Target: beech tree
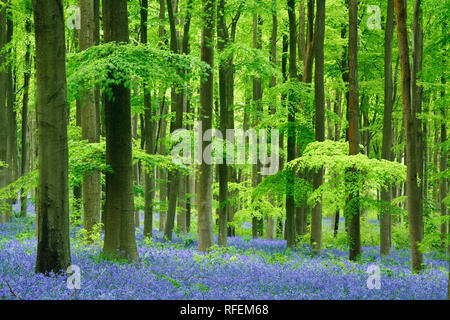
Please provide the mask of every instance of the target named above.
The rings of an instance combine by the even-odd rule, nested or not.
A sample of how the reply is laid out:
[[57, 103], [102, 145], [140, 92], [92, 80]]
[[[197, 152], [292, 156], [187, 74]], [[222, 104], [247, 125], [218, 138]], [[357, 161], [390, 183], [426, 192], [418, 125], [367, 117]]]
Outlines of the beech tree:
[[[348, 47], [349, 83], [348, 108], [348, 118], [349, 124], [348, 131], [349, 155], [357, 155], [359, 152], [360, 135], [359, 130], [359, 97], [358, 74], [358, 22], [357, 24], [358, 11], [357, 0], [349, 0], [349, 43]], [[360, 207], [358, 190], [356, 190], [355, 185], [358, 173], [354, 167], [347, 172], [348, 179], [349, 193], [346, 205], [346, 220], [349, 220], [348, 226], [349, 242], [349, 260], [356, 260], [361, 253], [360, 226]]]
[[[4, 142], [7, 138], [7, 126], [5, 125], [7, 120], [6, 95], [7, 89], [7, 73], [3, 71], [0, 71], [0, 124], [2, 124], [0, 127], [0, 141]], [[1, 53], [7, 43], [6, 11], [6, 2], [2, 1], [0, 8], [0, 65], [5, 62], [5, 54]], [[6, 143], [0, 143], [0, 163], [4, 162], [3, 165], [0, 165], [0, 188], [3, 188], [8, 185], [7, 176], [7, 169], [6, 165], [7, 159], [7, 147]], [[4, 209], [0, 209], [0, 224], [8, 222], [10, 213]]]
[[[84, 227], [87, 232], [91, 234], [94, 225], [100, 222], [100, 205], [101, 195], [100, 172], [94, 171], [84, 175], [82, 191], [83, 195], [84, 219]], [[96, 118], [98, 113], [96, 101], [96, 93], [94, 87], [89, 92], [83, 95], [80, 108], [81, 114], [82, 140], [86, 140], [90, 143], [100, 143], [100, 119]], [[95, 1], [87, 0], [79, 0], [80, 8], [80, 31], [79, 44], [81, 52], [93, 46], [98, 44], [95, 37], [98, 17], [98, 7], [94, 6]]]
[[[206, 79], [201, 81], [200, 88], [200, 112], [199, 117], [202, 122], [203, 130], [200, 134], [212, 128], [213, 96], [213, 90], [214, 78], [212, 69], [214, 66], [214, 35], [215, 13], [215, 0], [202, 0], [203, 6], [203, 19], [201, 49], [201, 60], [209, 65], [211, 68], [208, 72]], [[199, 251], [203, 252], [214, 245], [213, 223], [212, 210], [212, 199], [211, 188], [213, 177], [212, 166], [203, 160], [200, 166], [197, 197], [198, 205], [198, 219]], [[208, 142], [202, 139], [198, 142], [203, 151], [208, 144]]]
[[33, 8], [35, 32], [36, 60], [37, 117], [38, 122], [39, 156], [39, 178], [37, 208], [38, 216], [38, 242], [35, 272], [47, 274], [53, 272], [58, 273], [66, 269], [71, 264], [71, 255], [69, 239], [69, 207], [68, 184], [67, 114], [65, 56], [65, 24], [62, 0], [53, 1], [33, 0]]
[[[382, 158], [388, 160], [392, 160], [393, 156], [392, 147], [392, 123], [393, 95], [392, 54], [392, 46], [394, 27], [394, 0], [388, 0], [387, 14], [386, 19], [385, 37], [384, 50], [385, 48], [384, 65], [384, 108], [383, 129]], [[392, 222], [391, 220], [390, 205], [392, 198], [392, 189], [388, 188], [387, 190], [381, 190], [381, 200], [385, 203], [380, 216], [380, 254], [386, 256], [390, 254], [390, 250], [392, 243]]]
[[397, 34], [399, 46], [399, 52], [402, 82], [402, 99], [403, 121], [406, 132], [406, 158], [407, 172], [406, 193], [408, 198], [407, 203], [412, 263], [412, 268], [414, 272], [419, 272], [422, 268], [423, 256], [419, 249], [419, 243], [421, 240], [421, 228], [420, 224], [421, 220], [419, 188], [418, 183], [418, 163], [417, 159], [418, 151], [418, 137], [416, 115], [412, 107], [411, 96], [411, 70], [410, 65], [408, 37], [406, 23], [407, 14], [406, 11], [406, 4], [404, 0], [395, 0], [395, 6], [397, 26]]
[[[122, 82], [110, 85], [111, 96], [106, 95], [104, 101], [106, 129], [106, 163], [111, 166], [113, 172], [106, 173], [105, 232], [104, 252], [109, 255], [122, 257], [132, 261], [138, 258], [135, 236], [132, 157], [131, 130], [130, 89]], [[129, 39], [127, 0], [109, 0], [102, 3], [103, 14], [104, 42], [128, 43]], [[124, 72], [116, 68], [110, 68], [110, 78], [116, 73]]]
[[[325, 25], [325, 0], [321, 1], [317, 0], [317, 6], [314, 39], [315, 72], [315, 101], [316, 105], [315, 124], [315, 141], [324, 141], [325, 137], [325, 104], [324, 81], [324, 47]], [[319, 252], [321, 251], [322, 243], [322, 207], [320, 202], [317, 202], [313, 208], [311, 218], [311, 244], [314, 249]], [[313, 175], [313, 189], [317, 189], [323, 182], [324, 169], [321, 169]]]

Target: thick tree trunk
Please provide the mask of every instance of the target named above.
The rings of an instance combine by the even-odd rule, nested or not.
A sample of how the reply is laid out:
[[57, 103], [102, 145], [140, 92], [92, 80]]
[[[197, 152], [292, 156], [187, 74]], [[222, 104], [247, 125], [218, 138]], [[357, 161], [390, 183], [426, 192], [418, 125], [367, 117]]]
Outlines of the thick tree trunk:
[[[394, 26], [394, 0], [388, 0], [385, 37], [384, 77], [385, 75], [384, 92], [384, 112], [383, 129], [382, 152], [382, 158], [391, 161], [392, 160], [392, 125], [393, 95], [392, 62], [392, 45]], [[381, 199], [383, 206], [380, 215], [380, 253], [382, 256], [386, 256], [390, 254], [390, 250], [392, 243], [392, 236], [390, 206], [392, 199], [392, 188], [388, 187], [387, 189], [381, 191]]]
[[38, 211], [38, 236], [37, 257], [35, 269], [36, 273], [64, 272], [71, 262], [69, 231], [68, 163], [67, 126], [66, 76], [65, 67], [65, 23], [62, 1], [33, 0], [35, 32], [36, 61], [37, 106], [39, 146], [39, 179], [37, 207]]
[[[325, 105], [324, 82], [324, 45], [325, 23], [325, 0], [317, 0], [317, 7], [314, 40], [315, 70], [315, 100], [316, 104], [315, 125], [315, 141], [325, 141]], [[314, 251], [321, 252], [322, 246], [322, 206], [320, 202], [317, 202], [312, 209], [311, 222], [311, 245]], [[323, 182], [324, 168], [313, 174], [313, 190], [315, 190], [321, 186]]]
[[421, 235], [420, 201], [418, 179], [419, 171], [417, 158], [418, 152], [418, 140], [417, 123], [411, 99], [411, 74], [409, 58], [409, 48], [406, 21], [407, 14], [405, 0], [395, 0], [395, 6], [397, 26], [397, 31], [402, 80], [403, 120], [406, 132], [406, 154], [407, 176], [406, 189], [408, 201], [407, 200], [408, 219], [410, 238], [412, 262], [412, 266], [413, 272], [419, 272], [422, 268], [423, 256], [419, 249], [418, 243], [422, 240]]
[[[85, 173], [83, 180], [83, 185], [82, 189], [83, 195], [84, 219], [84, 227], [89, 235], [92, 231], [94, 226], [100, 222], [101, 183], [100, 182], [100, 172], [96, 171]], [[100, 143], [100, 136], [99, 119], [97, 119], [97, 109], [95, 95], [95, 88], [92, 88], [90, 92], [83, 95], [81, 101], [81, 116], [82, 138], [90, 143]], [[85, 50], [97, 44], [95, 37], [96, 20], [98, 19], [98, 12], [95, 12], [94, 2], [90, 0], [79, 0], [80, 10], [80, 35], [79, 39], [80, 51]]]
[[[105, 210], [106, 218], [104, 248], [106, 254], [125, 258], [130, 261], [138, 260], [138, 255], [135, 237], [134, 218], [134, 203], [132, 159], [130, 91], [122, 82], [111, 86], [113, 99], [106, 97], [105, 101], [106, 139], [106, 163], [111, 166], [113, 173], [106, 173], [106, 203]], [[129, 42], [127, 0], [103, 0], [103, 15], [104, 37], [105, 42]], [[110, 76], [115, 72], [123, 72], [117, 69], [111, 69]]]
[[[212, 167], [204, 161], [201, 162], [199, 174], [198, 197], [198, 222], [199, 244], [199, 251], [204, 252], [214, 245], [213, 223], [212, 212], [212, 198], [211, 189], [213, 177]], [[201, 60], [210, 65], [212, 69], [214, 65], [214, 41], [215, 9], [215, 0], [202, 0], [203, 4], [203, 20], [201, 50]], [[213, 72], [208, 71], [207, 80], [200, 83], [200, 121], [202, 121], [203, 131], [211, 129], [212, 125], [213, 101], [213, 85], [214, 83]], [[209, 143], [203, 140], [201, 144], [203, 151]]]
[[[358, 124], [359, 126], [359, 98], [358, 75], [358, 64], [357, 60], [358, 46], [358, 41], [357, 0], [349, 0], [349, 78], [349, 93], [348, 110], [349, 126], [348, 130], [349, 150], [349, 155], [357, 155], [359, 152], [359, 141], [360, 141]], [[346, 205], [346, 219], [349, 219], [348, 229], [349, 239], [349, 260], [356, 260], [361, 253], [360, 230], [360, 219], [359, 194], [354, 190], [352, 180], [356, 179], [357, 171], [353, 168], [346, 173], [350, 177], [348, 182], [350, 193]]]

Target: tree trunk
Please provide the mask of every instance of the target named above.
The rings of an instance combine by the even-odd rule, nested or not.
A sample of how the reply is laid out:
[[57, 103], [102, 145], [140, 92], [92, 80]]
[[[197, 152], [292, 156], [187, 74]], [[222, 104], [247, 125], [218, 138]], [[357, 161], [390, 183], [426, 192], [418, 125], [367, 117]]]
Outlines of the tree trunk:
[[37, 106], [39, 146], [39, 180], [37, 205], [38, 209], [38, 236], [37, 255], [35, 272], [47, 274], [51, 272], [59, 273], [67, 268], [71, 262], [69, 231], [68, 163], [67, 126], [66, 76], [65, 67], [65, 23], [62, 0], [53, 1], [33, 0], [33, 6], [35, 30], [36, 62]]
[[[21, 172], [22, 176], [26, 175], [29, 171], [29, 150], [32, 145], [29, 145], [28, 136], [29, 132], [28, 127], [28, 114], [29, 92], [30, 83], [31, 67], [31, 47], [29, 43], [27, 43], [26, 48], [25, 59], [24, 84], [24, 89], [22, 107], [22, 121], [21, 144], [21, 157], [22, 155], [21, 164]], [[21, 216], [26, 218], [27, 212], [27, 195], [23, 189], [21, 189], [21, 200], [20, 198], [21, 206]], [[27, 8], [27, 18], [25, 22], [25, 29], [28, 37], [31, 33], [31, 18], [32, 12], [31, 8]]]
[[[141, 185], [140, 170], [139, 162], [138, 162], [133, 165], [133, 184], [137, 185]], [[139, 139], [138, 138], [138, 116], [136, 113], [132, 118], [132, 138], [135, 140]], [[140, 228], [140, 210], [135, 207], [134, 210], [134, 218], [135, 228]], [[144, 86], [144, 90], [145, 92], [145, 88]], [[137, 196], [140, 197], [140, 195]]]
[[[3, 142], [7, 140], [7, 110], [6, 103], [7, 81], [7, 73], [3, 72], [0, 72], [0, 141], [3, 141], [0, 144], [0, 162], [4, 162], [5, 165], [7, 161], [7, 144]], [[0, 6], [0, 53], [3, 49], [7, 42], [6, 26], [7, 22], [6, 15], [6, 4], [4, 0], [1, 4], [5, 6]], [[0, 166], [0, 189], [5, 187], [8, 183], [7, 178], [7, 168]], [[8, 218], [9, 212], [4, 209], [0, 209], [0, 224], [6, 223]], [[0, 54], [0, 66], [5, 62], [5, 58], [4, 54]], [[0, 199], [3, 203], [6, 199]]]
[[[317, 0], [317, 6], [314, 39], [315, 71], [315, 100], [316, 104], [315, 125], [315, 141], [325, 141], [325, 105], [324, 82], [324, 45], [325, 23], [325, 0], [321, 1]], [[317, 202], [312, 209], [311, 222], [311, 245], [314, 251], [320, 253], [322, 248], [322, 206], [320, 202]], [[324, 169], [322, 168], [313, 174], [313, 190], [315, 190], [321, 186], [323, 182]]]
[[[134, 218], [134, 203], [132, 159], [130, 91], [123, 83], [111, 84], [112, 98], [105, 97], [106, 143], [106, 163], [111, 166], [113, 173], [106, 173], [106, 200], [105, 211], [106, 217], [104, 251], [107, 255], [119, 256], [133, 262], [138, 259], [138, 255], [135, 237]], [[127, 0], [103, 0], [103, 15], [104, 37], [105, 42], [129, 42]], [[116, 72], [124, 72], [117, 69], [110, 69], [110, 77]]]
[[[273, 0], [272, 17], [272, 23], [271, 46], [271, 55], [270, 59], [273, 66], [276, 67], [277, 65], [277, 45], [278, 27], [277, 4], [277, 0]], [[268, 215], [267, 222], [267, 239], [273, 240], [274, 238], [275, 226], [275, 222], [274, 218], [270, 215]], [[270, 87], [272, 88], [276, 87], [277, 82], [275, 76], [271, 77]], [[276, 100], [272, 103], [274, 104], [270, 109], [271, 114], [274, 115], [276, 114]], [[274, 205], [273, 197], [269, 194], [269, 202]], [[282, 150], [282, 148], [279, 149]]]
[[[155, 178], [154, 180], [155, 172], [154, 168], [147, 168], [144, 172], [144, 196], [145, 200], [144, 217], [144, 236], [148, 237], [152, 237], [153, 233], [153, 203], [155, 196]], [[144, 85], [144, 105], [145, 109], [144, 114], [143, 138], [145, 142], [145, 150], [147, 154], [153, 154], [155, 148], [154, 129], [155, 125], [152, 119], [153, 113], [151, 103], [151, 94], [148, 87]], [[141, 0], [141, 8], [140, 12], [141, 22], [141, 43], [147, 44], [148, 40], [148, 0]]]
[[407, 175], [406, 190], [408, 199], [407, 204], [411, 251], [413, 272], [419, 272], [422, 268], [423, 256], [419, 249], [418, 243], [422, 240], [421, 235], [420, 201], [418, 181], [418, 177], [419, 171], [417, 158], [418, 152], [418, 133], [416, 127], [417, 123], [411, 100], [411, 75], [409, 57], [409, 48], [406, 21], [407, 12], [406, 11], [406, 4], [404, 0], [395, 0], [395, 6], [397, 26], [397, 31], [402, 80], [403, 120], [406, 132], [406, 155]]
[[[199, 244], [199, 251], [204, 252], [214, 245], [213, 223], [212, 210], [212, 196], [211, 191], [213, 175], [211, 166], [204, 161], [201, 162], [199, 174], [198, 197], [198, 222]], [[203, 4], [203, 22], [202, 31], [201, 54], [201, 60], [210, 65], [212, 69], [214, 65], [214, 44], [215, 6], [215, 0], [202, 0]], [[211, 129], [212, 125], [213, 103], [213, 86], [214, 82], [213, 73], [210, 69], [208, 72], [206, 81], [202, 81], [200, 85], [200, 121], [202, 121], [203, 131]], [[207, 147], [208, 141], [201, 141], [202, 151]]]
[[[227, 246], [227, 235], [228, 213], [229, 208], [228, 201], [228, 175], [229, 171], [226, 162], [226, 157], [223, 157], [223, 164], [218, 164], [219, 194], [219, 221], [218, 244], [220, 246]], [[228, 127], [228, 112], [229, 104], [227, 100], [228, 96], [227, 92], [228, 88], [228, 75], [229, 69], [226, 65], [229, 61], [219, 61], [219, 91], [220, 113], [220, 128], [223, 137], [226, 137], [226, 130]], [[217, 43], [218, 52], [223, 52], [227, 45], [228, 45], [229, 37], [225, 19], [225, 12], [226, 0], [219, 0], [217, 9], [218, 23], [217, 32], [218, 36]], [[223, 150], [226, 150], [226, 143]]]
[[[444, 144], [447, 140], [447, 132], [446, 123], [445, 119], [449, 119], [446, 116], [446, 107], [441, 106], [442, 121], [440, 131], [442, 148], [441, 146], [440, 168], [440, 172], [444, 172], [447, 168], [447, 150], [445, 150]], [[440, 183], [440, 203], [441, 217], [447, 217], [447, 207], [444, 201], [447, 195], [447, 180], [445, 176], [442, 176]], [[448, 226], [450, 224], [444, 221], [441, 225], [441, 246], [443, 250], [450, 244], [447, 243], [448, 232], [449, 234]], [[445, 77], [441, 77], [442, 88], [444, 88], [446, 81]], [[445, 94], [444, 89], [441, 92], [441, 98], [444, 98]], [[447, 247], [448, 251], [449, 247]]]
[[[349, 77], [349, 93], [348, 110], [349, 126], [348, 130], [349, 150], [349, 155], [357, 155], [359, 152], [359, 144], [360, 140], [359, 133], [359, 109], [358, 64], [357, 60], [358, 44], [358, 31], [357, 0], [349, 0]], [[349, 248], [349, 260], [356, 260], [361, 253], [360, 230], [360, 218], [359, 195], [356, 191], [352, 190], [353, 181], [359, 173], [352, 167], [345, 175], [350, 177], [348, 182], [350, 194], [347, 200], [346, 207], [346, 219], [349, 219], [348, 229], [350, 245]]]
[[[100, 222], [100, 209], [101, 195], [100, 172], [96, 171], [92, 171], [84, 174], [83, 179], [83, 185], [82, 189], [83, 193], [84, 219], [84, 227], [88, 234], [92, 232], [94, 225]], [[81, 116], [82, 138], [90, 143], [100, 143], [100, 136], [99, 119], [97, 119], [97, 107], [95, 101], [95, 88], [92, 88], [89, 93], [84, 94], [81, 100]], [[79, 0], [80, 10], [80, 35], [79, 39], [80, 51], [83, 51], [97, 44], [95, 40], [95, 35], [96, 19], [98, 19], [98, 12], [95, 12], [94, 2], [90, 0]]]
[[423, 181], [423, 150], [424, 142], [423, 144], [422, 120], [416, 116], [422, 114], [422, 99], [423, 87], [417, 84], [417, 79], [422, 71], [423, 49], [422, 11], [421, 6], [421, 0], [416, 0], [414, 6], [414, 10], [412, 26], [412, 41], [411, 80], [411, 104], [417, 134], [417, 152], [416, 157], [419, 183], [418, 186], [420, 192], [418, 197], [419, 205], [419, 218], [420, 238], [423, 239], [424, 228], [423, 215], [423, 188], [424, 190]]
[[[287, 170], [286, 183], [286, 226], [287, 248], [294, 247], [296, 243], [295, 207], [294, 192], [293, 187], [295, 178], [293, 169]], [[295, 0], [288, 0], [289, 32], [289, 77], [290, 81], [294, 81], [297, 79], [296, 56], [297, 47], [296, 42], [296, 30], [295, 7]], [[290, 92], [288, 96], [288, 134], [287, 157], [287, 162], [291, 161], [295, 159], [295, 144], [296, 136], [295, 123], [296, 103], [294, 93]]]
[[[256, 112], [256, 116], [253, 117], [253, 125], [257, 126], [261, 120], [260, 115], [262, 112], [262, 95], [263, 97], [262, 79], [259, 77], [253, 77], [253, 96], [254, 112]], [[263, 20], [259, 14], [253, 13], [253, 48], [258, 50], [262, 50], [262, 30]], [[257, 160], [256, 161], [257, 163], [252, 165], [252, 187], [255, 188], [261, 183], [262, 177], [260, 173], [261, 169], [261, 163]], [[262, 235], [263, 218], [253, 217], [252, 220], [252, 235], [254, 239], [255, 239]]]
[[[384, 92], [384, 118], [383, 123], [382, 158], [387, 160], [392, 161], [392, 124], [393, 96], [392, 63], [392, 45], [394, 26], [394, 0], [388, 0], [385, 37], [384, 77], [385, 75]], [[387, 257], [390, 253], [390, 249], [392, 244], [392, 236], [390, 206], [392, 199], [392, 188], [387, 187], [387, 189], [381, 191], [381, 199], [383, 206], [380, 215], [380, 254]]]
[[[17, 133], [17, 115], [15, 110], [16, 90], [15, 86], [16, 82], [12, 65], [8, 65], [7, 86], [7, 150], [8, 175], [7, 182], [9, 184], [13, 183], [18, 177], [18, 156]], [[10, 9], [7, 13], [7, 43], [12, 43], [13, 31], [14, 27], [12, 10]], [[17, 203], [17, 197], [13, 196], [9, 201], [11, 205]], [[12, 208], [11, 213], [8, 217], [7, 221], [12, 222]], [[12, 56], [12, 47], [8, 50], [8, 54]]]
[[[169, 200], [164, 236], [166, 239], [171, 240], [174, 226], [180, 182], [180, 173], [176, 170], [171, 170], [168, 174], [169, 185], [168, 186], [168, 202]], [[171, 93], [171, 111], [176, 114], [175, 120], [171, 122], [170, 129], [171, 133], [180, 128], [182, 128], [183, 118], [183, 93], [174, 86]], [[178, 36], [177, 38], [175, 15], [177, 3], [173, 4], [171, 0], [167, 0], [166, 4], [169, 18], [170, 28], [170, 50], [174, 53], [179, 53]]]

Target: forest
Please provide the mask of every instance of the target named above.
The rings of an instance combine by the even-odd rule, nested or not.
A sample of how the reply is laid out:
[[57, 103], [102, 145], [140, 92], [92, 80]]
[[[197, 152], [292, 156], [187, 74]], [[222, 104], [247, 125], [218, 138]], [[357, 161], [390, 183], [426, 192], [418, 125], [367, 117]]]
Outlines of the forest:
[[448, 149], [449, 101], [447, 94], [450, 0], [0, 0], [0, 300], [450, 300], [450, 237]]

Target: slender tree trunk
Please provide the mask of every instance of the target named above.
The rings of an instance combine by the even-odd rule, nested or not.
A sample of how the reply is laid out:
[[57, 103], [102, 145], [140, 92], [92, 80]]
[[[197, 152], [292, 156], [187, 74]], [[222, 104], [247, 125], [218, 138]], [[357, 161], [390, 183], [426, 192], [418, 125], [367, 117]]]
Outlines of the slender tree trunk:
[[[325, 23], [325, 0], [317, 0], [317, 7], [314, 39], [315, 71], [315, 100], [316, 104], [315, 127], [315, 141], [325, 141], [325, 105], [324, 82], [324, 45]], [[311, 245], [314, 251], [321, 252], [322, 246], [322, 206], [320, 202], [317, 202], [312, 209], [311, 222]], [[324, 168], [313, 174], [313, 189], [315, 190], [321, 186], [323, 181]]]
[[[59, 273], [67, 268], [71, 262], [69, 231], [68, 163], [67, 124], [66, 78], [65, 65], [65, 33], [63, 5], [61, 0], [50, 1], [38, 0], [33, 0], [33, 6], [35, 30], [36, 62], [37, 104], [39, 147], [39, 160], [38, 212], [38, 236], [37, 255], [35, 272], [47, 274], [51, 272]], [[51, 192], [55, 189], [59, 192]]]
[[[260, 115], [262, 112], [262, 95], [263, 97], [262, 79], [259, 77], [253, 77], [253, 96], [254, 110], [256, 114], [253, 118], [253, 125], [257, 126], [261, 120]], [[253, 16], [253, 48], [258, 50], [262, 50], [262, 27], [263, 23], [262, 19], [260, 15], [255, 13]], [[262, 177], [260, 173], [261, 169], [261, 164], [257, 159], [257, 163], [252, 165], [252, 187], [255, 188], [261, 183]], [[263, 219], [254, 216], [252, 219], [252, 235], [254, 239], [261, 235], [262, 231]]]
[[[336, 99], [334, 105], [334, 112], [340, 119], [341, 115], [341, 111], [342, 97], [341, 93], [338, 89], [336, 92]], [[334, 237], [338, 237], [337, 236], [339, 229], [340, 210], [338, 208], [334, 214], [332, 228]], [[339, 142], [340, 138], [340, 125], [339, 121], [336, 121], [335, 124], [334, 140]]]
[[397, 26], [397, 31], [402, 79], [403, 120], [406, 132], [406, 155], [407, 175], [406, 190], [408, 199], [407, 204], [411, 249], [412, 263], [413, 272], [419, 272], [422, 268], [423, 256], [419, 249], [418, 243], [422, 240], [421, 235], [420, 201], [418, 181], [418, 163], [417, 159], [418, 149], [418, 134], [416, 126], [417, 122], [411, 100], [411, 75], [409, 57], [409, 48], [406, 21], [407, 14], [405, 0], [395, 0], [395, 6]]
[[417, 135], [417, 152], [416, 157], [419, 183], [418, 187], [420, 192], [418, 197], [419, 205], [419, 218], [420, 238], [423, 239], [424, 230], [423, 213], [423, 144], [422, 120], [416, 116], [422, 114], [422, 105], [423, 87], [417, 84], [417, 80], [422, 70], [423, 50], [423, 41], [422, 18], [421, 0], [415, 0], [412, 27], [412, 39], [411, 82], [411, 101], [413, 116], [415, 120], [415, 124]]
[[[447, 168], [447, 152], [448, 152], [445, 148], [444, 144], [447, 140], [447, 130], [446, 123], [445, 119], [449, 119], [446, 116], [446, 106], [441, 106], [442, 123], [440, 129], [441, 140], [442, 148], [441, 146], [440, 168], [440, 172], [444, 172]], [[447, 207], [444, 201], [447, 195], [447, 179], [443, 176], [440, 182], [440, 208], [442, 217], [447, 217]], [[447, 244], [447, 249], [449, 249], [449, 245], [447, 239], [449, 231], [448, 226], [450, 223], [444, 222], [441, 225], [441, 246], [444, 250]], [[441, 77], [441, 83], [444, 85], [441, 87], [445, 88], [446, 81], [445, 77]], [[445, 94], [444, 88], [441, 92], [441, 98], [444, 98]]]
[[[286, 182], [286, 227], [287, 247], [294, 247], [296, 243], [295, 207], [294, 194], [293, 188], [295, 179], [293, 169], [287, 171]], [[296, 30], [295, 7], [295, 0], [288, 0], [289, 32], [289, 77], [290, 81], [294, 81], [297, 79], [296, 56], [297, 45], [296, 44]], [[295, 124], [296, 118], [295, 116], [296, 110], [295, 106], [296, 102], [292, 91], [288, 96], [288, 134], [287, 157], [288, 162], [295, 159], [295, 145], [296, 135]]]
[[[83, 180], [83, 185], [82, 189], [83, 193], [84, 219], [84, 227], [88, 234], [92, 232], [94, 225], [100, 222], [100, 209], [101, 195], [100, 172], [96, 171], [85, 173]], [[100, 143], [100, 136], [99, 119], [97, 119], [97, 107], [95, 101], [95, 87], [90, 92], [84, 95], [81, 100], [81, 116], [82, 138], [90, 143]], [[79, 0], [80, 10], [80, 36], [79, 38], [80, 52], [96, 45], [95, 37], [96, 17], [99, 13], [95, 11], [94, 2], [90, 0]]]
[[[3, 141], [0, 144], [0, 162], [6, 164], [7, 160], [7, 144], [3, 142], [7, 140], [7, 110], [6, 103], [7, 81], [7, 73], [3, 72], [0, 72], [0, 141]], [[6, 2], [3, 0], [0, 7], [0, 66], [5, 62], [5, 56], [1, 53], [7, 43], [7, 31], [6, 6]], [[7, 168], [0, 165], [0, 189], [7, 186]], [[6, 223], [8, 218], [9, 212], [3, 208], [0, 208], [0, 224]], [[6, 199], [0, 199], [3, 203]]]
[[[357, 155], [359, 152], [359, 141], [360, 141], [358, 124], [359, 124], [359, 104], [358, 67], [357, 57], [358, 49], [358, 39], [357, 30], [358, 26], [357, 15], [358, 11], [357, 0], [349, 0], [349, 89], [348, 113], [349, 123], [348, 133], [349, 147], [349, 155]], [[358, 173], [355, 168], [351, 168], [345, 175], [349, 176], [347, 183], [349, 185], [350, 193], [346, 205], [346, 216], [349, 220], [348, 230], [350, 243], [349, 250], [349, 260], [356, 260], [361, 253], [360, 230], [360, 219], [359, 196], [358, 192], [353, 189], [354, 184], [352, 181], [356, 180]]]
[[[138, 162], [133, 165], [133, 184], [137, 185], [141, 185], [140, 170], [139, 162]], [[138, 116], [136, 113], [132, 118], [132, 138], [135, 140], [139, 139], [138, 138]], [[135, 207], [134, 210], [134, 220], [135, 228], [140, 228], [140, 211], [139, 209]], [[145, 86], [143, 89], [144, 89], [145, 92]], [[139, 194], [138, 197], [140, 197]]]
[[[392, 160], [392, 124], [393, 96], [392, 63], [392, 45], [394, 26], [394, 0], [388, 0], [385, 37], [384, 77], [385, 75], [384, 92], [384, 111], [383, 130], [382, 153], [382, 158], [391, 161]], [[383, 257], [389, 255], [392, 242], [392, 236], [390, 206], [392, 199], [392, 188], [388, 187], [387, 189], [381, 191], [381, 200], [383, 204], [383, 208], [380, 215], [380, 253]]]
[[[169, 185], [168, 186], [168, 201], [169, 201], [164, 235], [166, 239], [171, 240], [174, 226], [176, 211], [178, 194], [180, 183], [180, 173], [176, 170], [171, 170], [168, 174]], [[171, 111], [176, 114], [175, 121], [171, 121], [170, 131], [173, 132], [182, 127], [183, 119], [183, 93], [178, 91], [178, 89], [174, 87], [171, 94]], [[171, 0], [166, 1], [167, 8], [170, 26], [170, 50], [174, 53], [178, 53], [179, 51], [178, 39], [176, 29], [176, 23], [174, 14], [175, 12], [177, 3], [173, 4]]]
[[[201, 162], [199, 174], [198, 197], [198, 221], [199, 243], [199, 251], [204, 252], [214, 245], [213, 223], [212, 212], [212, 197], [211, 190], [213, 175], [211, 166], [204, 161]], [[215, 0], [202, 0], [203, 4], [203, 23], [202, 32], [201, 55], [201, 60], [210, 65], [212, 69], [214, 65], [214, 41], [215, 7]], [[213, 101], [213, 86], [214, 82], [213, 73], [210, 69], [208, 72], [206, 81], [202, 81], [200, 85], [200, 118], [204, 131], [211, 129], [212, 125]], [[202, 141], [201, 145], [203, 150], [208, 146], [208, 141]]]
[[304, 67], [302, 79], [304, 83], [312, 83], [312, 72], [313, 68], [314, 50], [313, 45], [314, 45], [313, 41], [314, 33], [314, 6], [315, 0], [308, 0], [307, 7], [307, 24], [306, 45], [304, 59]]
[[[272, 12], [272, 23], [271, 46], [271, 55], [270, 59], [273, 66], [276, 67], [277, 65], [277, 47], [278, 27], [277, 4], [277, 0], [273, 0], [272, 5], [273, 5]], [[267, 239], [273, 240], [274, 238], [275, 226], [275, 222], [274, 218], [270, 215], [268, 215], [267, 222]], [[272, 88], [276, 87], [277, 82], [275, 76], [271, 77], [270, 87]], [[270, 109], [271, 114], [274, 115], [276, 114], [276, 100], [272, 103], [274, 104]], [[269, 202], [274, 205], [273, 197], [269, 194]], [[282, 150], [282, 148], [279, 149]]]
[[[153, 203], [155, 196], [155, 178], [154, 180], [155, 173], [154, 169], [146, 168], [144, 175], [144, 196], [145, 200], [144, 217], [144, 236], [148, 237], [152, 237], [153, 233]], [[145, 108], [144, 115], [143, 139], [145, 140], [145, 150], [147, 154], [153, 154], [155, 148], [154, 129], [155, 125], [152, 119], [153, 113], [151, 103], [151, 94], [148, 87], [144, 85], [144, 104]], [[148, 0], [140, 0], [141, 8], [140, 12], [141, 22], [141, 43], [147, 44], [148, 40]]]
[[[138, 260], [138, 255], [135, 237], [132, 156], [130, 90], [122, 83], [110, 85], [114, 99], [106, 97], [105, 101], [106, 139], [106, 163], [111, 166], [113, 173], [106, 173], [106, 203], [105, 210], [106, 218], [104, 248], [106, 254], [125, 258], [130, 261]], [[103, 0], [103, 16], [104, 38], [105, 42], [129, 42], [127, 0]], [[123, 72], [122, 70], [112, 69], [109, 76], [116, 72]]]
[[[28, 127], [28, 114], [29, 92], [31, 69], [31, 46], [27, 41], [26, 49], [25, 58], [24, 85], [24, 89], [22, 104], [22, 121], [21, 144], [22, 149], [21, 150], [21, 173], [24, 177], [29, 171], [29, 150], [31, 146], [29, 145], [28, 136], [29, 132]], [[26, 218], [27, 212], [27, 195], [23, 189], [21, 189], [21, 200], [20, 198], [21, 206], [21, 216]], [[28, 16], [25, 22], [25, 30], [27, 34], [27, 38], [31, 33], [31, 18], [32, 12], [31, 8], [27, 8], [27, 14]]]
[[[167, 213], [167, 207], [166, 203], [167, 199], [168, 187], [167, 179], [168, 177], [166, 169], [159, 169], [159, 179], [162, 181], [159, 183], [160, 197], [160, 201], [159, 224], [159, 231], [162, 232], [165, 230], [166, 219]], [[161, 137], [165, 137], [167, 130], [167, 121], [166, 116], [168, 112], [168, 107], [165, 101], [165, 91], [161, 90], [160, 94], [161, 102], [161, 110], [160, 114], [161, 118], [159, 131]], [[159, 145], [159, 154], [166, 155], [166, 146], [163, 140]]]
[[[15, 86], [16, 84], [16, 78], [13, 72], [13, 65], [8, 65], [7, 82], [7, 141], [7, 152], [8, 174], [7, 183], [10, 184], [14, 182], [18, 177], [18, 155], [17, 132], [17, 115], [15, 110], [16, 90]], [[7, 12], [7, 43], [12, 43], [12, 39], [14, 30], [13, 13], [11, 8]], [[9, 201], [11, 205], [17, 203], [17, 197], [13, 196]], [[12, 206], [11, 208], [11, 214], [8, 215], [7, 221], [12, 222]], [[12, 46], [8, 51], [9, 55], [12, 55]]]
[[[227, 246], [227, 235], [228, 213], [229, 208], [228, 201], [228, 175], [229, 171], [226, 162], [226, 158], [223, 156], [223, 164], [218, 164], [219, 194], [219, 221], [218, 244], [220, 246]], [[229, 104], [227, 100], [228, 96], [227, 92], [228, 88], [228, 75], [229, 69], [226, 65], [228, 61], [222, 61], [219, 62], [219, 91], [220, 113], [220, 128], [223, 137], [226, 137], [226, 130], [228, 127], [228, 112]], [[217, 17], [218, 21], [217, 32], [218, 36], [217, 43], [218, 52], [223, 52], [228, 44], [229, 37], [225, 19], [225, 12], [226, 0], [218, 0]], [[226, 150], [226, 143], [223, 149]]]

